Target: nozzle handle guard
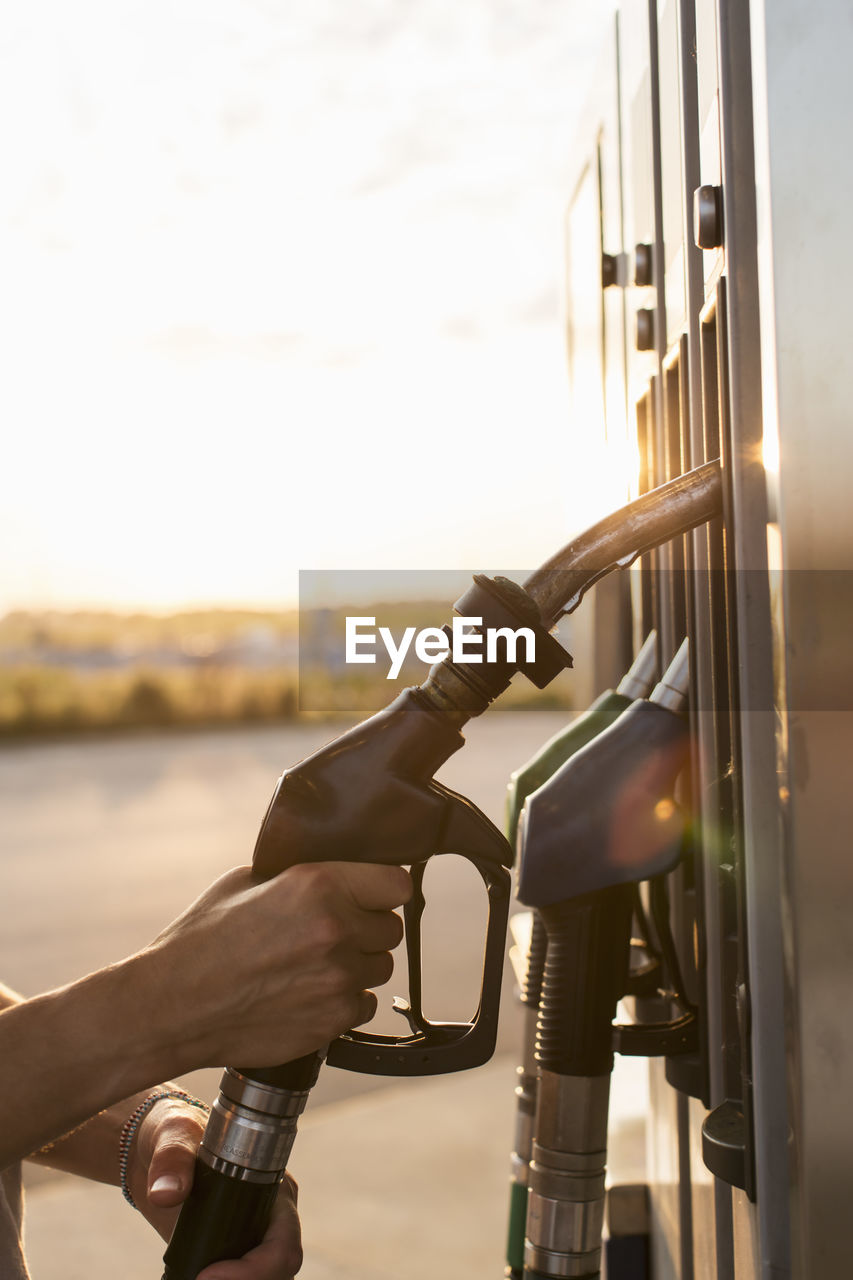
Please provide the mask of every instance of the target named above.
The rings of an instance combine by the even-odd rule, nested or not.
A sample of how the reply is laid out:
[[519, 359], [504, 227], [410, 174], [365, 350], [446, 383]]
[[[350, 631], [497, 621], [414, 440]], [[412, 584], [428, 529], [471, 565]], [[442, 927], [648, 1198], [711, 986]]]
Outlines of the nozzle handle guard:
[[413, 1030], [409, 1037], [393, 1037], [355, 1031], [347, 1032], [330, 1045], [327, 1061], [332, 1065], [351, 1070], [383, 1075], [425, 1075], [460, 1070], [479, 1065], [491, 1058], [496, 1040], [500, 999], [500, 982], [494, 978], [502, 969], [510, 888], [508, 871], [486, 858], [462, 854], [478, 870], [488, 895], [488, 917], [481, 989], [477, 1011], [469, 1023], [431, 1022], [423, 1015], [421, 969], [421, 919], [426, 904], [422, 888], [427, 861], [416, 862], [411, 869], [414, 886], [413, 898], [404, 907], [406, 942], [409, 976], [409, 1001], [395, 1000], [395, 1010], [404, 1016]]

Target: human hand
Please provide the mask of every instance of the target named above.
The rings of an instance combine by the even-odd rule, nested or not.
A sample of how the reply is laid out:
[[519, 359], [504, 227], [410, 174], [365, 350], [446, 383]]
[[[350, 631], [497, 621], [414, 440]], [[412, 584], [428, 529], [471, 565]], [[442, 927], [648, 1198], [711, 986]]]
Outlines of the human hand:
[[320, 1049], [346, 1029], [371, 1019], [378, 1003], [370, 988], [387, 982], [394, 968], [390, 950], [400, 942], [404, 926], [392, 910], [412, 896], [411, 878], [400, 867], [332, 862], [294, 866], [268, 882], [257, 883], [248, 866], [226, 874], [144, 950], [54, 991], [18, 1002], [9, 994], [0, 1015], [0, 1094], [17, 1099], [0, 1126], [0, 1167], [54, 1144], [50, 1157], [107, 1182], [113, 1177], [113, 1153], [105, 1164], [101, 1139], [114, 1123], [112, 1109], [160, 1081], [199, 1067], [246, 1063], [261, 1067], [287, 1062]]
[[401, 867], [369, 864], [328, 862], [293, 866], [269, 881], [258, 883], [247, 866], [223, 875], [135, 960], [143, 966], [140, 985], [150, 992], [146, 1005], [171, 1056], [167, 1074], [176, 1074], [199, 1067], [246, 1061], [260, 1067], [286, 1062], [320, 1049], [345, 1030], [371, 1020], [378, 1004], [371, 988], [387, 983], [394, 969], [390, 952], [403, 938], [403, 923], [393, 910], [411, 897], [411, 878]]
[[[128, 1186], [138, 1209], [166, 1241], [170, 1239], [181, 1205], [192, 1187], [195, 1156], [204, 1128], [204, 1114], [179, 1098], [165, 1098], [156, 1102], [140, 1123], [131, 1148], [127, 1177]], [[286, 1174], [279, 1189], [271, 1221], [262, 1242], [241, 1259], [213, 1263], [200, 1273], [199, 1280], [291, 1280], [302, 1265], [301, 1230], [296, 1208], [297, 1186]]]

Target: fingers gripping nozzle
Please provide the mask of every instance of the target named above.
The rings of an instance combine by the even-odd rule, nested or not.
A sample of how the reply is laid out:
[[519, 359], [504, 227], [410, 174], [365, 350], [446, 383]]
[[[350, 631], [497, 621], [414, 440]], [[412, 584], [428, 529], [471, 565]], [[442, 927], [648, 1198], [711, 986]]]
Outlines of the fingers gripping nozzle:
[[411, 1033], [408, 1037], [386, 1037], [352, 1030], [334, 1041], [328, 1052], [329, 1065], [376, 1074], [417, 1075], [443, 1073], [480, 1065], [491, 1057], [496, 1042], [510, 885], [511, 847], [498, 830], [473, 803], [434, 780], [427, 787], [433, 799], [441, 808], [442, 817], [431, 854], [454, 853], [470, 861], [480, 875], [487, 893], [488, 911], [480, 997], [473, 1020], [461, 1023], [431, 1022], [425, 1018], [422, 1007], [421, 921], [424, 909], [423, 880], [428, 858], [423, 857], [411, 862], [414, 895], [404, 909], [406, 946], [409, 975], [409, 1000], [395, 1000], [395, 1009], [406, 1017]]

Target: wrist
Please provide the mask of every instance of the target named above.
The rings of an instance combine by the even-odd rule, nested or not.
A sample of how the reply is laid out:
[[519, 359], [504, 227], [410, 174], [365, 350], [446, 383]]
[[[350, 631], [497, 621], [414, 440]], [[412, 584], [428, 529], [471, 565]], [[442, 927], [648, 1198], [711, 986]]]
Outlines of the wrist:
[[[210, 1111], [210, 1106], [170, 1082], [153, 1090], [135, 1107], [126, 1120], [119, 1135], [118, 1154], [119, 1187], [126, 1201], [134, 1208], [140, 1208], [140, 1193], [147, 1189], [147, 1173], [151, 1155], [149, 1150], [148, 1160], [140, 1161], [138, 1146], [139, 1131], [146, 1118], [158, 1104], [165, 1101], [180, 1102], [183, 1107], [196, 1109], [206, 1117]], [[131, 1182], [137, 1184], [131, 1188]]]
[[155, 1071], [146, 1077], [145, 1085], [151, 1087], [163, 1080], [168, 1080], [203, 1067], [221, 1065], [213, 1044], [209, 1043], [209, 1018], [206, 1022], [199, 1013], [197, 995], [183, 978], [184, 972], [179, 960], [157, 941], [123, 962], [126, 983], [137, 1008], [144, 1011], [144, 1025], [137, 1051]]

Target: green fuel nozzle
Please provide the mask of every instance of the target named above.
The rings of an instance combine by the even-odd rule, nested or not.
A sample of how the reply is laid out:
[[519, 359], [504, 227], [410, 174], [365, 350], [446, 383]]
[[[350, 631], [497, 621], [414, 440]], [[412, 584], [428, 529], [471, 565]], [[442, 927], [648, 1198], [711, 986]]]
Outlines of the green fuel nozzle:
[[687, 721], [688, 655], [686, 640], [649, 698], [636, 701], [528, 798], [521, 818], [518, 899], [538, 910], [548, 938], [534, 1052], [539, 1068], [524, 1253], [524, 1278], [531, 1280], [572, 1275], [596, 1278], [600, 1271], [610, 1074], [613, 1066], [615, 1008], [627, 988], [634, 883], [673, 868], [680, 854], [684, 822], [674, 798], [675, 783], [689, 752]]

